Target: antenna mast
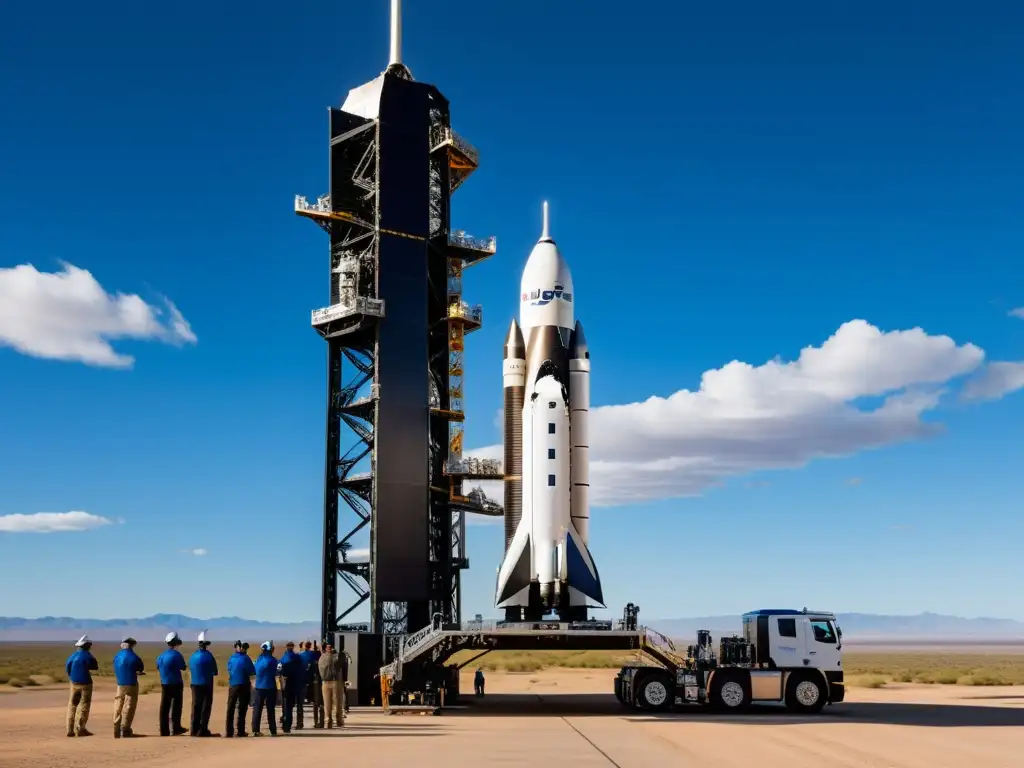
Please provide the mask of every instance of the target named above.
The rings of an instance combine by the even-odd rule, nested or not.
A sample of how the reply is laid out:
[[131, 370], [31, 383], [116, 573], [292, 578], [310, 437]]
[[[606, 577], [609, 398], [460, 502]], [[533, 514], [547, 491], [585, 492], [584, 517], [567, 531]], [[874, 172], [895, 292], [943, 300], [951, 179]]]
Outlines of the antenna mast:
[[402, 61], [402, 0], [391, 0], [390, 31], [390, 50], [389, 63], [386, 71], [412, 79], [411, 73]]

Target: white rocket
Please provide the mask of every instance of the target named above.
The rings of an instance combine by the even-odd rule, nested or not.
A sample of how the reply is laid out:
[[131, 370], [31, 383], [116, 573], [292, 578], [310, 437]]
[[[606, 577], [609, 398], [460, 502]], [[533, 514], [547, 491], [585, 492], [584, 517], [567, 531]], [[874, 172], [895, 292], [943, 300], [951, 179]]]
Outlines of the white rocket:
[[542, 234], [530, 255], [522, 276], [519, 324], [513, 319], [505, 345], [503, 365], [504, 399], [505, 555], [497, 576], [496, 604], [510, 620], [537, 620], [556, 612], [561, 620], [585, 620], [588, 606], [605, 607], [600, 577], [588, 547], [589, 525], [589, 432], [590, 358], [581, 323], [575, 321], [573, 286], [570, 272], [549, 232], [548, 207], [545, 201]]

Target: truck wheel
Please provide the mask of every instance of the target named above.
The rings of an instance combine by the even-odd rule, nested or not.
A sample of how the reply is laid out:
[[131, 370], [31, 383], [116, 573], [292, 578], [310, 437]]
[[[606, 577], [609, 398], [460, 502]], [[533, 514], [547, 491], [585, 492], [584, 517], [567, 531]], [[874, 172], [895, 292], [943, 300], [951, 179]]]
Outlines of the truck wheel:
[[625, 701], [622, 689], [623, 687], [623, 682], [621, 672], [614, 682], [614, 695], [620, 704], [625, 705]]
[[674, 693], [672, 684], [667, 675], [656, 673], [652, 673], [645, 677], [639, 687], [638, 701], [643, 709], [654, 711], [667, 711], [674, 705]]
[[716, 710], [729, 712], [741, 712], [751, 704], [751, 696], [748, 685], [741, 679], [736, 676], [724, 675], [719, 671], [713, 676], [710, 694], [710, 702]]
[[787, 684], [785, 702], [788, 709], [795, 712], [811, 714], [819, 712], [827, 702], [827, 692], [820, 676], [803, 673], [792, 674]]

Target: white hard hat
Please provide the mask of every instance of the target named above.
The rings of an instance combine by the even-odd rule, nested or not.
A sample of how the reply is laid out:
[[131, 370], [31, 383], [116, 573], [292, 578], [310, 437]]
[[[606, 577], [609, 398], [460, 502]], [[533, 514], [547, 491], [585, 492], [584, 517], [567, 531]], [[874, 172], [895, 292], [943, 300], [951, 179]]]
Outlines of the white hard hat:
[[261, 644], [261, 649], [267, 651], [272, 650], [273, 645], [272, 641], [266, 641]]
[[179, 639], [178, 633], [174, 631], [168, 633], [165, 637], [165, 643], [169, 644], [178, 639]]
[[206, 629], [198, 635], [198, 643], [208, 643]]
[[75, 647], [83, 647], [91, 642], [87, 635], [83, 635], [75, 644]]

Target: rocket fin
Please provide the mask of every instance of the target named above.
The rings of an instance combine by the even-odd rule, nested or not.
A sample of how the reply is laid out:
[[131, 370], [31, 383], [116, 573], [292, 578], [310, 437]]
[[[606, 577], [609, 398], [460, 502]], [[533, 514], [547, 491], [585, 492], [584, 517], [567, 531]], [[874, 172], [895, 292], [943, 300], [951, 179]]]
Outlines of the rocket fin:
[[[515, 597], [521, 592], [529, 587], [531, 580], [531, 555], [530, 536], [527, 534], [520, 537], [515, 537], [509, 549], [499, 575], [496, 605], [503, 607], [503, 603]], [[515, 557], [514, 565], [506, 571], [506, 565], [509, 559]], [[504, 574], [504, 584], [500, 581]], [[518, 553], [514, 552], [518, 548]]]
[[572, 529], [566, 532], [567, 585], [571, 588], [604, 607], [603, 591], [598, 571], [587, 546], [579, 537], [578, 533]]

